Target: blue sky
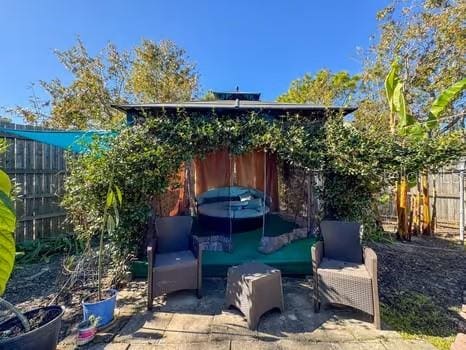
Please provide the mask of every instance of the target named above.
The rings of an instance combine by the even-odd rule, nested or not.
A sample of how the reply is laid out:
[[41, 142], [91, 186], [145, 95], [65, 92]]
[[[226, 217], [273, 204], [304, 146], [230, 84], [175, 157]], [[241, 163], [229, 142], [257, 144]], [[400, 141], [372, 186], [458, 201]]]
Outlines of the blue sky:
[[196, 63], [201, 77], [201, 89], [230, 90], [239, 85], [241, 90], [262, 92], [263, 100], [272, 100], [287, 89], [290, 82], [308, 72], [314, 72], [322, 68], [328, 68], [334, 71], [341, 70], [357, 73], [362, 68], [357, 53], [357, 47], [369, 47], [369, 36], [376, 33], [375, 13], [385, 5], [387, 1], [359, 0], [308, 1], [300, 0], [279, 1], [239, 0], [233, 1], [209, 0], [122, 1], [84, 0], [52, 1], [0, 0], [0, 106], [27, 104], [30, 84], [41, 79], [48, 80], [55, 78], [69, 79], [68, 73], [57, 61], [52, 52], [55, 48], [66, 49], [75, 43], [76, 36], [80, 35], [91, 53], [96, 53], [110, 40], [120, 48], [127, 49], [138, 45], [143, 37], [154, 40], [170, 39], [187, 50], [190, 59]]

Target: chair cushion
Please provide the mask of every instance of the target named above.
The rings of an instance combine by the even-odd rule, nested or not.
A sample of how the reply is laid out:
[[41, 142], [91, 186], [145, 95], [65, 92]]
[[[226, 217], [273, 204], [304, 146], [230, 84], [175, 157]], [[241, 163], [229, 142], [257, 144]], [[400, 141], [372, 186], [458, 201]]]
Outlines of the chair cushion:
[[347, 262], [324, 258], [321, 263], [317, 271], [320, 300], [324, 302], [332, 303], [351, 306], [370, 314], [374, 313], [373, 303], [374, 297], [372, 287], [372, 280], [364, 264], [360, 264]]
[[154, 265], [156, 269], [181, 268], [184, 267], [189, 267], [197, 264], [197, 260], [191, 251], [187, 250], [183, 251], [175, 252], [160, 254], [156, 254], [155, 259], [155, 263]]
[[171, 217], [156, 217], [155, 224], [157, 243], [157, 254], [165, 254], [167, 253], [181, 251], [189, 249], [190, 238], [191, 234], [193, 219], [191, 216], [175, 216]]
[[370, 280], [371, 278], [364, 264], [360, 264], [342, 261], [324, 258], [323, 258], [321, 263], [318, 269], [318, 274], [322, 274], [329, 273], [345, 275], [350, 276], [354, 276], [355, 278], [359, 278], [366, 279]]
[[263, 199], [261, 198], [255, 198], [257, 199], [252, 199], [248, 201], [246, 206], [245, 207], [246, 209], [250, 209], [261, 210], [262, 208]]
[[321, 222], [320, 226], [324, 242], [324, 256], [330, 259], [341, 260], [360, 264], [363, 260], [360, 236], [360, 225], [354, 222], [334, 221], [326, 221]]

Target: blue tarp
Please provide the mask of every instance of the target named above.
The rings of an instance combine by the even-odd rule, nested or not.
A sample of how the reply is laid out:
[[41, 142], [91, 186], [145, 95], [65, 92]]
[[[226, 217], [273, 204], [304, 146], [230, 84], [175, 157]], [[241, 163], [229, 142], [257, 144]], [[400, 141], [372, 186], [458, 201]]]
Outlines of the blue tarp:
[[0, 128], [0, 133], [3, 133], [15, 135], [54, 146], [77, 153], [82, 153], [86, 151], [96, 136], [116, 135], [116, 133], [109, 131], [96, 130], [82, 131], [65, 131], [43, 130], [30, 130], [18, 129]]

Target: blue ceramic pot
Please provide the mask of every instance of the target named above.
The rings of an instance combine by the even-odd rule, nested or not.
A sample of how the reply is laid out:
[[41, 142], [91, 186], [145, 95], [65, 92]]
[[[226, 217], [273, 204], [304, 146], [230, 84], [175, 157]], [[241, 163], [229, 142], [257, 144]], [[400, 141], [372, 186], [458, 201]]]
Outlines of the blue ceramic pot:
[[97, 302], [86, 302], [86, 300], [82, 301], [83, 309], [83, 319], [88, 320], [91, 315], [101, 318], [98, 324], [98, 327], [103, 327], [109, 324], [113, 320], [115, 307], [116, 307], [116, 301], [117, 291], [113, 289], [110, 289], [106, 291], [112, 295], [108, 298]]

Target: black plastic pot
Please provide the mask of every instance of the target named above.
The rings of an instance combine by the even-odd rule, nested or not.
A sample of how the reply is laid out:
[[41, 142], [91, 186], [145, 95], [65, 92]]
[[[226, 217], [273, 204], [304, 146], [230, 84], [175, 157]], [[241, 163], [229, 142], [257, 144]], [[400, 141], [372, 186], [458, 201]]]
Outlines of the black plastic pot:
[[[59, 306], [47, 306], [29, 311], [24, 314], [29, 321], [42, 310], [50, 314], [50, 320], [46, 323], [31, 331], [12, 338], [8, 338], [0, 342], [0, 350], [55, 350], [58, 342], [59, 333], [61, 326], [61, 320], [63, 313], [63, 309]], [[0, 324], [0, 331], [4, 331], [17, 326], [22, 328], [22, 325], [17, 317], [13, 317]]]

